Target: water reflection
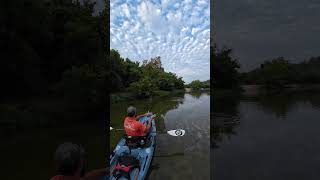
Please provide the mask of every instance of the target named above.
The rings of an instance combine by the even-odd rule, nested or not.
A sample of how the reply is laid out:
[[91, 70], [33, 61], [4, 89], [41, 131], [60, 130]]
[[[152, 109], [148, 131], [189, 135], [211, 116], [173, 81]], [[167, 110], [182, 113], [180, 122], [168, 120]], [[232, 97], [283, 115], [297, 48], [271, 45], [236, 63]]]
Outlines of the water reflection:
[[196, 91], [188, 93], [189, 94], [194, 98], [199, 99], [202, 93], [199, 91]]
[[237, 134], [235, 129], [241, 122], [239, 108], [240, 102], [247, 102], [255, 104], [262, 111], [267, 114], [274, 115], [279, 119], [286, 119], [288, 113], [295, 110], [298, 104], [310, 104], [313, 108], [318, 109], [320, 108], [320, 95], [312, 93], [285, 93], [279, 94], [266, 96], [252, 97], [242, 97], [234, 95], [235, 96], [215, 97], [213, 99], [213, 123], [211, 123], [212, 128], [211, 129], [211, 148], [218, 148], [220, 143], [225, 139], [228, 139]]
[[213, 125], [211, 132], [212, 147], [214, 152], [211, 157], [213, 161], [212, 167], [214, 172], [211, 177], [218, 180], [223, 179], [233, 180], [234, 179], [240, 180], [255, 179], [265, 180], [270, 179], [276, 180], [289, 179], [318, 179], [320, 175], [318, 168], [320, 153], [320, 142], [316, 139], [320, 134], [319, 129], [320, 123], [319, 119], [320, 113], [320, 94], [316, 93], [303, 93], [291, 93], [254, 97], [229, 98], [229, 97], [216, 98], [212, 103], [214, 107], [213, 120]]
[[211, 148], [218, 148], [220, 143], [226, 138], [231, 138], [231, 136], [236, 134], [235, 130], [234, 130], [236, 126], [240, 123], [238, 106], [240, 102], [240, 100], [239, 96], [229, 96], [225, 97], [214, 97], [213, 100], [213, 123], [211, 123], [212, 128], [211, 129]]
[[251, 99], [246, 99], [257, 103], [257, 105], [261, 107], [261, 109], [267, 113], [273, 114], [278, 118], [284, 119], [287, 116], [288, 112], [292, 111], [297, 105], [303, 103], [307, 104], [311, 104], [313, 108], [319, 108], [320, 106], [320, 95], [304, 92], [306, 93], [287, 93], [279, 94], [271, 96], [263, 96]]
[[194, 98], [198, 99], [202, 96], [206, 96], [210, 95], [210, 91], [193, 91], [188, 93], [186, 93], [192, 96]]

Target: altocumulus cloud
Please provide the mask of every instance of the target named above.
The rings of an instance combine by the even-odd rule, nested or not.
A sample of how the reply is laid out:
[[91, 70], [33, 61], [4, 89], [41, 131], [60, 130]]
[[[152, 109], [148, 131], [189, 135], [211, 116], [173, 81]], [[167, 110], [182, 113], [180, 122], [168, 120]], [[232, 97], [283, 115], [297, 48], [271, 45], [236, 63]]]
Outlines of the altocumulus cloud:
[[180, 76], [188, 83], [195, 79], [206, 80], [210, 78], [210, 21], [209, 0], [184, 0], [180, 1], [174, 0], [126, 0], [111, 0], [110, 5], [111, 13], [110, 32], [111, 40], [110, 44], [112, 49], [118, 50], [122, 57], [128, 58], [134, 61], [142, 61], [153, 57], [160, 56], [165, 70], [171, 72], [175, 73]]

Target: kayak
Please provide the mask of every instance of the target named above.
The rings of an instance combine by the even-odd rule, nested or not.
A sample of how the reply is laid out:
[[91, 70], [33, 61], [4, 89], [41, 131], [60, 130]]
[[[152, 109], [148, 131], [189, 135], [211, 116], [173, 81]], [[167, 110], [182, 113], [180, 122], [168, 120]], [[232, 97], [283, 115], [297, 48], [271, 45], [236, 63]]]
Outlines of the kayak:
[[148, 116], [141, 117], [139, 120], [141, 123], [145, 124], [151, 123], [151, 127], [149, 132], [146, 137], [134, 137], [126, 136], [121, 139], [118, 143], [116, 147], [110, 156], [110, 180], [117, 180], [115, 179], [124, 180], [128, 179], [133, 180], [144, 180], [147, 174], [150, 167], [155, 149], [156, 143], [156, 134], [155, 115], [149, 112]]

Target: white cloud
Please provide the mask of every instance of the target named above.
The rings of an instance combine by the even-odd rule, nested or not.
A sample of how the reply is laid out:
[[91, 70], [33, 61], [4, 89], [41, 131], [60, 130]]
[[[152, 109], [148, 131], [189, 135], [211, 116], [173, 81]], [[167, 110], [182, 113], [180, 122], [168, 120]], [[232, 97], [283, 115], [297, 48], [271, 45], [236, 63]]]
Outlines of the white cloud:
[[167, 7], [169, 2], [169, 1], [170, 0], [161, 0], [161, 4], [164, 11]]
[[178, 76], [182, 76], [185, 81], [189, 82], [196, 79], [205, 80], [210, 79], [209, 56], [210, 44], [209, 13], [209, 0], [201, 0], [193, 2], [189, 0], [183, 1], [161, 0], [161, 3], [156, 4], [146, 0], [141, 0], [141, 3], [131, 3], [127, 4], [119, 2], [111, 2], [111, 40], [110, 44], [112, 49], [117, 49], [124, 58], [128, 58], [134, 61], [141, 61], [145, 59], [149, 59], [156, 56], [160, 56], [165, 70], [176, 73]]
[[123, 11], [123, 12], [126, 16], [126, 17], [130, 18], [130, 12], [128, 7], [127, 4], [122, 4], [121, 7]]

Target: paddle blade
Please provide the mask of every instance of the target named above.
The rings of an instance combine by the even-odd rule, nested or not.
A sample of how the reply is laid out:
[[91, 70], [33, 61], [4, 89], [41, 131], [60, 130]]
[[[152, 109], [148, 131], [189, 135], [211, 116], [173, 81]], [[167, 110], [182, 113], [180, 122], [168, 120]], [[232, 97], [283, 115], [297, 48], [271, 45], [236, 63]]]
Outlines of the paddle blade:
[[175, 129], [177, 130], [173, 130], [167, 131], [168, 134], [172, 136], [184, 136], [185, 132], [185, 130], [181, 129]]

